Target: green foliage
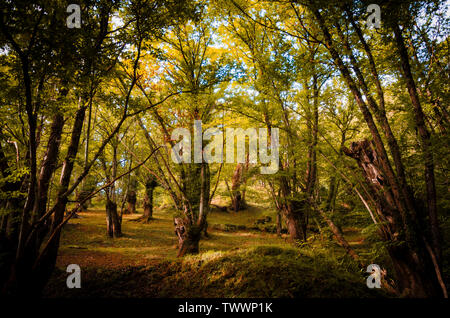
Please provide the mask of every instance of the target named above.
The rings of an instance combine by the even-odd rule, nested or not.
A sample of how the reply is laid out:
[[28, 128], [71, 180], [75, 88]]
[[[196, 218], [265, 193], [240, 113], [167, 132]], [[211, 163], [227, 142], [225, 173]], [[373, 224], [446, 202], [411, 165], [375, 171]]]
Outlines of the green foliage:
[[[145, 1], [81, 1], [83, 27], [69, 30], [65, 24], [67, 2], [58, 0], [0, 2], [0, 198], [1, 236], [14, 225], [24, 225], [36, 221], [57, 202], [75, 201], [105, 185], [110, 185], [95, 198], [102, 205], [107, 197], [123, 204], [129, 190], [138, 192], [138, 206], [142, 200], [149, 177], [155, 182], [154, 205], [164, 215], [152, 222], [162, 228], [129, 226], [136, 237], [110, 242], [92, 228], [91, 220], [69, 225], [66, 234], [72, 244], [108, 253], [116, 248], [146, 258], [153, 248], [156, 255], [172, 256], [172, 216], [184, 216], [184, 195], [191, 204], [190, 214], [197, 218], [202, 182], [200, 164], [174, 164], [169, 151], [176, 141], [171, 139], [172, 130], [182, 127], [191, 129], [194, 120], [202, 120], [204, 128], [278, 128], [280, 132], [280, 170], [274, 175], [259, 175], [260, 162], [249, 166], [238, 189], [246, 194], [247, 210], [237, 214], [212, 211], [208, 217], [215, 236], [210, 240], [202, 240], [200, 246], [208, 252], [182, 261], [171, 260], [151, 268], [132, 267], [97, 273], [111, 278], [101, 288], [114, 281], [126, 285], [125, 279], [137, 279], [147, 275], [152, 287], [147, 292], [153, 296], [202, 295], [277, 297], [318, 296], [373, 296], [357, 284], [361, 279], [333, 238], [333, 231], [307, 201], [315, 200], [366, 262], [382, 264], [392, 272], [387, 250], [392, 245], [406, 242], [383, 242], [359, 194], [365, 198], [376, 217], [381, 200], [369, 198], [371, 183], [364, 179], [355, 160], [346, 156], [342, 149], [355, 141], [374, 138], [379, 131], [381, 140], [378, 150], [387, 151], [386, 167], [391, 165], [396, 175], [404, 165], [406, 189], [410, 189], [424, 235], [429, 235], [427, 184], [431, 174], [424, 169], [427, 155], [432, 155], [438, 214], [442, 229], [444, 255], [448, 255], [449, 216], [450, 206], [448, 168], [450, 164], [449, 141], [449, 19], [444, 1], [381, 1], [382, 27], [374, 31], [365, 25], [367, 1], [188, 1], [159, 0]], [[309, 238], [295, 245], [296, 249], [280, 248], [287, 242], [271, 234], [276, 230], [276, 215], [290, 202], [298, 213], [307, 215]], [[232, 193], [225, 181], [232, 180], [235, 164], [210, 163], [207, 170], [206, 190], [210, 195], [216, 182], [218, 186], [213, 201], [222, 210], [230, 205]], [[423, 114], [415, 114], [392, 30], [397, 23], [407, 46], [407, 57]], [[59, 198], [65, 158], [70, 151], [75, 154], [68, 162], [74, 164], [69, 184], [70, 197]], [[30, 201], [30, 211], [22, 212], [27, 193], [36, 193], [47, 203], [42, 212], [33, 211], [38, 205]], [[58, 148], [47, 180], [31, 182], [39, 179], [51, 146]], [[51, 124], [55, 115], [61, 115], [64, 122], [61, 135], [51, 142]], [[348, 69], [356, 87], [364, 96], [355, 98], [341, 69]], [[77, 143], [73, 117], [79, 112], [85, 116]], [[423, 120], [430, 135], [429, 143], [422, 141], [417, 119]], [[157, 152], [146, 164], [126, 174], [157, 148]], [[255, 224], [258, 218], [272, 217], [268, 224]], [[448, 277], [448, 260], [444, 258], [443, 274]], [[360, 104], [374, 99], [367, 112]], [[146, 255], [139, 254], [132, 244], [144, 248]], [[393, 138], [388, 142], [386, 125], [392, 130]], [[146, 240], [157, 242], [159, 247], [146, 246]], [[394, 161], [397, 144], [401, 163]], [[338, 291], [340, 282], [348, 287], [348, 291]], [[95, 228], [104, 223], [103, 214], [96, 222]], [[327, 27], [332, 44], [324, 39]], [[377, 118], [385, 113], [388, 125]], [[38, 251], [42, 242], [30, 242]], [[63, 239], [62, 252], [70, 248]], [[336, 56], [340, 56], [344, 65], [338, 66]], [[241, 244], [242, 235], [252, 238]], [[85, 176], [82, 182], [74, 184], [79, 176]], [[315, 8], [322, 16], [322, 22], [315, 13]], [[100, 244], [91, 247], [91, 239]]]

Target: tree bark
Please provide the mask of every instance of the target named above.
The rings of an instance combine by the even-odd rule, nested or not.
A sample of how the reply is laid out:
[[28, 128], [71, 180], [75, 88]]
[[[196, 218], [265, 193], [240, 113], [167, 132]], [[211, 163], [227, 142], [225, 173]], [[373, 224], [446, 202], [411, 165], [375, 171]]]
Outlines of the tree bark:
[[137, 199], [136, 197], [136, 193], [134, 190], [130, 190], [127, 195], [126, 199], [127, 203], [127, 210], [126, 210], [128, 214], [132, 214], [136, 213], [136, 203]]
[[244, 175], [244, 165], [240, 163], [238, 163], [235, 169], [232, 178], [231, 192], [232, 191], [231, 206], [234, 212], [237, 212], [245, 208], [245, 202], [240, 188], [243, 182]]
[[51, 223], [50, 232], [56, 232], [55, 238], [50, 242], [47, 251], [40, 259], [38, 264], [33, 264], [35, 269], [34, 275], [39, 276], [37, 286], [38, 290], [41, 290], [49, 278], [54, 268], [56, 261], [57, 253], [59, 246], [61, 229], [57, 227], [63, 220], [68, 198], [64, 195], [68, 189], [78, 150], [86, 108], [85, 106], [81, 106], [77, 112], [75, 117], [70, 144], [63, 165], [61, 176], [59, 189], [54, 209], [53, 219]]
[[117, 211], [117, 204], [109, 199], [107, 199], [106, 206], [106, 214], [107, 230], [107, 234], [109, 237], [113, 237], [117, 238], [122, 236], [121, 225], [121, 224]]
[[179, 249], [177, 257], [182, 257], [188, 254], [197, 254], [199, 251], [199, 243], [201, 235], [201, 228], [195, 225], [191, 224], [189, 220], [180, 218], [174, 218], [175, 233], [178, 238], [178, 247]]
[[305, 201], [301, 201], [297, 198], [291, 198], [292, 192], [289, 183], [286, 176], [280, 177], [281, 183], [281, 191], [282, 199], [280, 205], [285, 218], [288, 231], [292, 242], [299, 241], [306, 241], [307, 237], [306, 227], [307, 227], [303, 203]]
[[185, 199], [183, 212], [184, 218], [174, 218], [175, 233], [178, 238], [178, 245], [179, 251], [178, 256], [181, 257], [187, 254], [196, 254], [199, 250], [199, 243], [201, 236], [207, 226], [207, 217], [209, 210], [210, 180], [210, 174], [209, 165], [204, 162], [200, 164], [185, 164], [181, 166], [181, 171], [184, 195]]
[[157, 185], [157, 183], [152, 176], [147, 181], [145, 185], [144, 209], [144, 213], [143, 217], [146, 222], [150, 221], [153, 217], [152, 218], [153, 212], [153, 196], [154, 190]]
[[422, 152], [424, 158], [426, 191], [427, 197], [427, 208], [432, 236], [433, 247], [439, 262], [440, 262], [441, 256], [440, 232], [437, 211], [436, 194], [434, 170], [434, 165], [433, 152], [431, 148], [431, 137], [424, 120], [425, 116], [421, 105], [414, 79], [411, 72], [409, 61], [408, 53], [405, 46], [401, 30], [398, 24], [394, 23], [393, 28], [396, 42], [400, 57], [403, 74], [411, 101], [416, 125], [418, 130], [421, 142]]
[[281, 237], [282, 231], [282, 219], [281, 212], [277, 209], [276, 226], [276, 230], [277, 236]]
[[396, 274], [398, 288], [405, 296], [418, 297], [432, 296], [436, 297], [442, 294], [438, 279], [436, 273], [437, 270], [434, 265], [426, 248], [426, 244], [420, 227], [413, 223], [404, 223], [402, 219], [398, 217], [398, 208], [395, 202], [389, 194], [389, 190], [391, 186], [382, 169], [381, 159], [379, 157], [373, 144], [365, 140], [364, 141], [352, 143], [351, 147], [343, 149], [345, 154], [355, 159], [359, 166], [368, 186], [370, 191], [376, 202], [376, 211], [379, 216], [383, 220], [383, 224], [378, 224], [382, 229], [380, 232], [384, 241], [389, 242], [387, 249], [391, 258]]
[[292, 204], [288, 204], [283, 210], [286, 221], [287, 229], [289, 233], [291, 242], [306, 241], [306, 233], [304, 230], [305, 224], [302, 220], [304, 216], [297, 212], [299, 211], [295, 211]]

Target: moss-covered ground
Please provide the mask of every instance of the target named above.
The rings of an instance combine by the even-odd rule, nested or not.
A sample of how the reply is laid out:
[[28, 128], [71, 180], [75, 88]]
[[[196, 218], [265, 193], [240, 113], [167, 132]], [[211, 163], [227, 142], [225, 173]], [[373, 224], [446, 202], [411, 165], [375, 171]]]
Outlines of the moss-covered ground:
[[[279, 237], [273, 233], [254, 229], [256, 220], [270, 216], [272, 221], [263, 226], [274, 225], [275, 211], [263, 206], [251, 205], [245, 210], [237, 213], [215, 210], [208, 216], [209, 228], [209, 237], [203, 237], [200, 242], [200, 254], [177, 259], [176, 239], [173, 227], [173, 211], [167, 208], [155, 209], [153, 221], [146, 223], [133, 221], [141, 214], [124, 215], [122, 225], [123, 237], [111, 239], [106, 236], [105, 210], [94, 208], [79, 214], [79, 218], [71, 219], [63, 231], [56, 269], [44, 293], [44, 297], [373, 297], [386, 296], [378, 291], [367, 289], [365, 269], [361, 268], [345, 255], [344, 250], [330, 238], [329, 233], [312, 233], [307, 243], [296, 245], [288, 242], [286, 233]], [[82, 272], [82, 289], [68, 289], [66, 285], [66, 267], [70, 264], [79, 264]], [[366, 248], [363, 236], [359, 228], [344, 228], [347, 239], [356, 250], [363, 254]], [[231, 231], [223, 230], [226, 224], [246, 227]]]

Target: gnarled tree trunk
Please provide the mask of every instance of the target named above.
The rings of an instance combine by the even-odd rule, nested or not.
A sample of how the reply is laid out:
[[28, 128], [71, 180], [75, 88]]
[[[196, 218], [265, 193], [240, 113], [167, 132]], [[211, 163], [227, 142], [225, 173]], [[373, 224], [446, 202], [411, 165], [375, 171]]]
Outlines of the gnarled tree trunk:
[[208, 164], [204, 162], [200, 164], [185, 164], [182, 171], [182, 177], [184, 192], [184, 218], [174, 218], [175, 233], [178, 238], [178, 243], [179, 251], [178, 256], [181, 257], [187, 254], [196, 254], [199, 250], [199, 243], [201, 236], [207, 226], [206, 218], [209, 210], [210, 180], [210, 173]]
[[178, 247], [179, 249], [177, 257], [181, 257], [187, 254], [197, 254], [199, 251], [199, 243], [201, 235], [202, 228], [198, 226], [193, 224], [187, 219], [174, 218], [175, 233], [178, 238]]
[[305, 201], [299, 198], [300, 194], [293, 190], [291, 185], [288, 179], [284, 174], [280, 178], [280, 207], [286, 221], [287, 228], [290, 236], [291, 241], [306, 241], [307, 237], [307, 223], [305, 211], [304, 206]]
[[120, 218], [117, 212], [117, 204], [109, 199], [107, 199], [106, 206], [106, 215], [107, 231], [107, 235], [110, 237], [121, 237], [122, 235]]
[[297, 202], [291, 201], [283, 205], [283, 212], [286, 222], [287, 227], [290, 237], [291, 241], [306, 241], [307, 237], [306, 236], [306, 227], [307, 225], [305, 220], [305, 216], [303, 211]]
[[126, 199], [127, 203], [127, 210], [126, 210], [128, 214], [132, 214], [136, 213], [136, 206], [137, 198], [136, 193], [134, 190], [130, 190], [127, 195]]
[[390, 181], [385, 175], [375, 146], [367, 140], [358, 142], [353, 142], [350, 148], [344, 148], [344, 153], [356, 160], [369, 188], [369, 193], [372, 197], [371, 201], [376, 202], [376, 212], [380, 221], [378, 225], [383, 240], [389, 242], [387, 249], [391, 258], [396, 274], [398, 289], [406, 296], [419, 297], [442, 296], [439, 268], [433, 262], [432, 250], [427, 248], [428, 243], [422, 228], [410, 215], [414, 211], [406, 211], [407, 215], [402, 217], [396, 202], [393, 198]]
[[[245, 174], [248, 169], [248, 161], [245, 165], [241, 163], [237, 164], [232, 177], [232, 186], [231, 184], [232, 199], [231, 206], [234, 212], [245, 209], [246, 204], [245, 203]], [[248, 159], [248, 155], [247, 158]]]

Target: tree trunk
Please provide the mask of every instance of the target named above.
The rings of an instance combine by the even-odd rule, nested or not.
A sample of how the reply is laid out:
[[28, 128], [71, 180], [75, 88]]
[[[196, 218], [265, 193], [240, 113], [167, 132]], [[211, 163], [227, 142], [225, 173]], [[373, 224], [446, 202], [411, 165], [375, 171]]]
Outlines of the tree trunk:
[[276, 230], [277, 236], [281, 237], [282, 227], [282, 220], [281, 213], [278, 209], [277, 211], [276, 224]]
[[232, 178], [231, 192], [232, 190], [231, 206], [234, 212], [237, 212], [245, 208], [245, 203], [244, 192], [243, 190], [241, 194], [241, 185], [243, 184], [244, 178], [245, 168], [243, 164], [239, 163], [238, 162], [235, 169]]
[[388, 252], [392, 261], [396, 276], [396, 281], [397, 287], [405, 297], [417, 297], [421, 298], [430, 297], [442, 297], [442, 293], [440, 290], [439, 286], [436, 285], [434, 277], [434, 270], [428, 262], [426, 262], [426, 258], [421, 259], [416, 253], [411, 251], [408, 247], [400, 245], [392, 245], [388, 248]]
[[329, 190], [328, 195], [326, 201], [326, 208], [324, 208], [328, 211], [330, 211], [334, 210], [335, 206], [336, 197], [338, 192], [339, 184], [339, 178], [338, 180], [336, 174], [333, 174], [330, 180]]
[[146, 222], [150, 221], [152, 219], [153, 209], [153, 196], [154, 190], [157, 185], [157, 184], [153, 177], [150, 177], [147, 181], [145, 185], [144, 209], [144, 213], [143, 217]]
[[[20, 254], [18, 250], [18, 263], [15, 275], [20, 276], [20, 280], [27, 283], [23, 286], [19, 286], [19, 289], [27, 289], [27, 286], [33, 285], [37, 293], [40, 292], [48, 280], [55, 266], [60, 239], [61, 229], [59, 225], [63, 220], [68, 199], [65, 195], [69, 185], [78, 149], [86, 107], [82, 105], [77, 112], [75, 117], [70, 144], [64, 161], [61, 173], [60, 185], [54, 209], [53, 219], [50, 228], [50, 232], [54, 233], [54, 237], [49, 243], [44, 253], [36, 260], [30, 259], [30, 255], [23, 255], [23, 250]], [[29, 245], [38, 245], [35, 241], [29, 239]], [[34, 283], [27, 282], [28, 278]], [[32, 278], [28, 277], [32, 274]], [[24, 266], [25, 262], [28, 265]], [[22, 272], [27, 270], [27, 273]]]
[[406, 49], [401, 31], [398, 24], [395, 22], [393, 28], [396, 42], [399, 52], [403, 74], [411, 101], [413, 108], [414, 117], [421, 141], [422, 153], [424, 159], [426, 192], [427, 196], [427, 209], [431, 231], [433, 247], [435, 251], [439, 264], [441, 257], [440, 232], [437, 211], [436, 194], [434, 170], [434, 165], [433, 152], [431, 148], [431, 137], [424, 120], [425, 116], [421, 105], [414, 79], [411, 72], [409, 61], [408, 53]]
[[106, 221], [107, 235], [112, 238], [114, 237], [114, 233], [113, 218], [111, 212], [111, 206], [107, 205], [112, 201], [108, 200], [107, 199], [106, 210]]
[[375, 211], [383, 222], [378, 224], [383, 241], [389, 242], [387, 249], [391, 258], [396, 274], [398, 288], [405, 296], [416, 297], [423, 297], [427, 296], [436, 297], [442, 295], [439, 278], [440, 276], [439, 268], [433, 264], [433, 258], [427, 250], [425, 238], [419, 225], [410, 220], [406, 224], [399, 215], [398, 208], [390, 193], [390, 185], [389, 181], [385, 176], [381, 167], [380, 159], [372, 143], [365, 140], [360, 142], [353, 142], [350, 149], [344, 148], [343, 150], [346, 155], [355, 159], [360, 167], [371, 194], [375, 199], [376, 205]]
[[62, 131], [64, 123], [64, 118], [61, 113], [57, 113], [53, 118], [53, 122], [51, 128], [50, 136], [47, 145], [47, 150], [45, 154], [44, 159], [40, 173], [38, 183], [37, 199], [35, 203], [33, 214], [33, 220], [35, 221], [41, 217], [45, 212], [47, 204], [48, 195], [48, 191], [51, 177], [53, 173], [56, 168], [56, 164], [58, 157], [61, 138]]
[[288, 231], [289, 232], [291, 241], [306, 241], [307, 237], [307, 233], [306, 228], [307, 227], [305, 211], [304, 210], [304, 200], [300, 201], [298, 197], [299, 193], [295, 193], [297, 197], [293, 199], [292, 195], [293, 191], [291, 190], [291, 186], [287, 177], [284, 175], [280, 177], [280, 190], [281, 198], [280, 202], [281, 210], [285, 218]]
[[153, 209], [153, 189], [146, 191], [145, 197], [144, 200], [144, 218], [148, 221], [152, 219]]
[[126, 200], [127, 200], [127, 210], [126, 210], [128, 214], [132, 214], [136, 213], [136, 203], [137, 199], [136, 196], [136, 192], [133, 190], [132, 190], [128, 192]]
[[187, 254], [194, 254], [199, 252], [199, 242], [202, 234], [207, 226], [207, 215], [209, 211], [210, 179], [210, 174], [209, 165], [204, 162], [200, 164], [186, 164], [182, 166], [182, 178], [185, 200], [183, 213], [185, 218], [174, 218], [175, 232], [178, 238], [178, 243], [179, 251], [178, 256], [181, 257]]
[[178, 218], [174, 218], [175, 233], [178, 238], [178, 245], [179, 251], [177, 256], [182, 257], [188, 254], [197, 254], [199, 251], [199, 243], [201, 235], [201, 228], [197, 226], [193, 225], [186, 219]]
[[284, 204], [283, 211], [284, 216], [286, 220], [287, 229], [290, 235], [291, 242], [302, 241], [306, 241], [307, 237], [306, 236], [306, 224], [303, 211], [296, 203], [292, 202], [288, 202], [287, 204]]
[[117, 211], [117, 204], [112, 201], [109, 199], [107, 199], [106, 206], [106, 215], [107, 229], [107, 233], [109, 237], [122, 237], [121, 224]]

